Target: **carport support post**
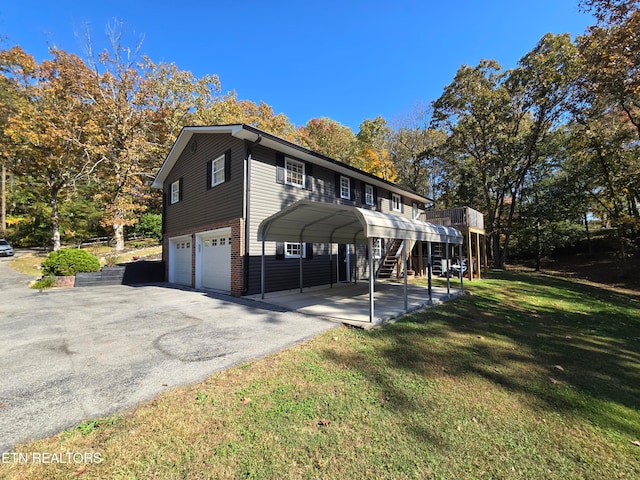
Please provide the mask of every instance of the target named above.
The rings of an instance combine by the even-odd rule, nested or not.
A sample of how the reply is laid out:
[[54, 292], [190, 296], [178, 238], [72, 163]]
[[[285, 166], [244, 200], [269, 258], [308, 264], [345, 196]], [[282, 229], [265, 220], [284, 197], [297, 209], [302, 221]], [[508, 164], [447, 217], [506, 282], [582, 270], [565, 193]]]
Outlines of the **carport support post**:
[[264, 301], [265, 293], [265, 242], [263, 238], [262, 242], [261, 263], [261, 299], [263, 299]]
[[405, 238], [405, 248], [403, 248], [403, 257], [404, 279], [404, 309], [406, 313], [408, 310], [408, 262], [407, 245], [407, 241]]
[[330, 284], [330, 288], [334, 287], [333, 286], [333, 282], [332, 278], [333, 272], [333, 245], [331, 242], [329, 245], [329, 268]]
[[374, 317], [374, 286], [375, 280], [373, 251], [374, 245], [374, 241], [373, 237], [368, 237], [369, 255], [369, 319], [370, 323], [373, 323]]
[[[464, 292], [463, 281], [464, 272], [463, 271], [463, 261], [462, 256], [463, 244], [460, 244], [459, 249], [460, 274], [459, 272], [460, 279], [460, 288], [462, 292]], [[469, 266], [466, 267], [469, 268]]]
[[447, 242], [445, 245], [446, 245], [446, 276], [447, 292], [447, 296], [450, 296], [450, 263], [449, 265], [450, 259], [450, 243]]
[[300, 289], [300, 293], [303, 293], [303, 250], [302, 245], [303, 245], [302, 241], [300, 241], [299, 260], [299, 277]]
[[427, 242], [427, 253], [428, 257], [427, 268], [428, 282], [428, 286], [429, 304], [433, 304], [432, 295], [432, 246], [431, 242]]

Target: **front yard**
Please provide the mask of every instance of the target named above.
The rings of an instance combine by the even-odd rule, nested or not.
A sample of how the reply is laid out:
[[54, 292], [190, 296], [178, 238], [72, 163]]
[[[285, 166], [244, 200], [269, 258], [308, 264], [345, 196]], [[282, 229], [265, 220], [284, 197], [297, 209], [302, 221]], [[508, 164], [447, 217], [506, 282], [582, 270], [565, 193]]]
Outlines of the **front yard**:
[[134, 410], [106, 419], [90, 420], [55, 437], [18, 446], [15, 451], [27, 455], [33, 452], [88, 452], [99, 454], [100, 462], [31, 464], [11, 462], [0, 465], [0, 476], [11, 479], [94, 478], [530, 478], [549, 479], [588, 478], [640, 478], [640, 295], [574, 280], [522, 273], [500, 273], [487, 280], [464, 284], [469, 294], [436, 308], [420, 311], [384, 328], [370, 331], [342, 327], [275, 355], [221, 372], [198, 384], [168, 392]]

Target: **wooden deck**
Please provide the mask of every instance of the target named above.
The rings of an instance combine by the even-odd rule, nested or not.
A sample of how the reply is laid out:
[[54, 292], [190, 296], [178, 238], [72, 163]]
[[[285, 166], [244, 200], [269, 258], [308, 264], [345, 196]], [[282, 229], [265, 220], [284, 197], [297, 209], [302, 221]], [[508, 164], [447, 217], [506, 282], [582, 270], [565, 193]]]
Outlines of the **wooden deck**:
[[428, 210], [422, 213], [420, 219], [425, 222], [439, 225], [455, 227], [465, 233], [471, 232], [485, 235], [484, 224], [484, 214], [469, 207], [456, 208], [437, 210]]

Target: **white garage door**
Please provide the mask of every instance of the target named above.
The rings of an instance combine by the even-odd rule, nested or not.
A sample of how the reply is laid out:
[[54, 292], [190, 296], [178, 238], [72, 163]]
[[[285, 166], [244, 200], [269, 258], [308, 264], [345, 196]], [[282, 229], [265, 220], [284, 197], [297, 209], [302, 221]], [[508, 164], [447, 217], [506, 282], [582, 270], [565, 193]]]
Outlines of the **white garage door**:
[[170, 247], [169, 281], [173, 283], [190, 286], [192, 285], [192, 244], [191, 237], [183, 237], [181, 238], [170, 239]]
[[231, 232], [229, 228], [224, 228], [200, 234], [198, 240], [201, 251], [199, 258], [199, 274], [201, 271], [201, 287], [207, 289], [214, 289], [229, 292], [231, 284]]

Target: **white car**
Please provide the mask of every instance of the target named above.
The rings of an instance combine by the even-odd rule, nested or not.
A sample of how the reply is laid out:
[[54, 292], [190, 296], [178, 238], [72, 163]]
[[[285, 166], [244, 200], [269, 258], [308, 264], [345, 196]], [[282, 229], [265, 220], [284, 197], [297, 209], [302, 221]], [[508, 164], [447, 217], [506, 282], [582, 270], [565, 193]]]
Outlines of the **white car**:
[[5, 240], [4, 239], [0, 239], [0, 256], [13, 256], [14, 254], [14, 250], [10, 244]]

